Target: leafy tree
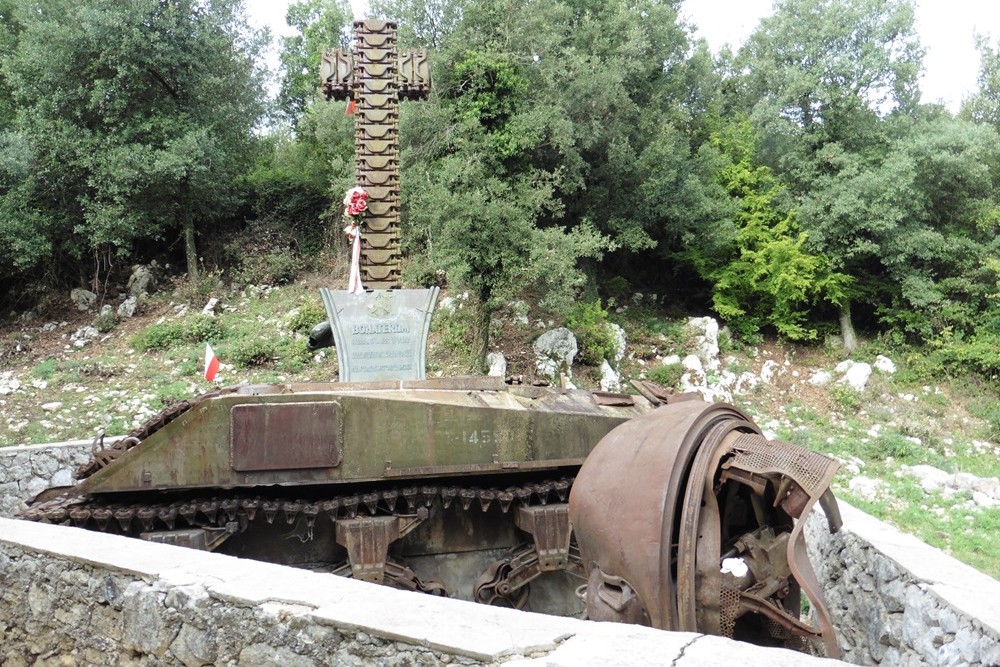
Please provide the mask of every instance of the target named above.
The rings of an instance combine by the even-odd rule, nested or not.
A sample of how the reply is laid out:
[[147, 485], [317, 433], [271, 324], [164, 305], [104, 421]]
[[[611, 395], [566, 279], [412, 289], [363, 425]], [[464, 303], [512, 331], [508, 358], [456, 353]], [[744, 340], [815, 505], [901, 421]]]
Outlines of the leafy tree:
[[987, 36], [976, 35], [976, 47], [980, 55], [980, 67], [978, 79], [978, 91], [963, 103], [960, 114], [963, 118], [991, 125], [995, 128], [1000, 128], [1000, 55]]
[[408, 46], [416, 48], [438, 49], [444, 46], [446, 39], [454, 33], [459, 26], [466, 3], [464, 0], [375, 0], [370, 3], [373, 16], [385, 17], [398, 23], [400, 41]]
[[[425, 175], [433, 162], [460, 149], [491, 167], [481, 174], [497, 178], [515, 190], [522, 179], [547, 195], [531, 211], [535, 227], [557, 234], [578, 229], [583, 239], [595, 232], [607, 238], [607, 249], [615, 251], [605, 270], [639, 266], [651, 267], [646, 276], [655, 287], [670, 273], [652, 262], [675, 261], [684, 231], [719, 217], [724, 194], [715, 181], [711, 156], [694, 157], [705, 136], [706, 111], [714, 108], [710, 56], [702, 45], [691, 58], [686, 28], [679, 23], [674, 3], [585, 2], [578, 0], [545, 0], [527, 5], [521, 0], [492, 0], [454, 5], [461, 8], [461, 20], [434, 55], [434, 95], [429, 105], [416, 105], [402, 113], [404, 226], [415, 220], [408, 190], [426, 187]], [[403, 239], [411, 253], [424, 253], [434, 230], [410, 226]], [[479, 126], [474, 142], [463, 130]], [[412, 19], [406, 14], [398, 18], [402, 26]]]
[[[533, 142], [514, 127], [518, 103], [528, 91], [516, 66], [501, 58], [471, 54], [454, 69], [463, 78], [462, 95], [441, 105], [439, 99], [410, 108], [412, 126], [405, 131], [403, 196], [406, 226], [404, 241], [426, 253], [430, 266], [446, 270], [450, 281], [473, 292], [478, 310], [475, 358], [482, 365], [488, 350], [492, 316], [522, 289], [533, 285], [551, 307], [567, 307], [582, 283], [583, 275], [575, 265], [580, 258], [598, 256], [605, 243], [589, 225], [569, 230], [553, 225], [540, 227], [537, 220], [557, 205], [548, 175], [520, 159]], [[425, 151], [420, 161], [412, 160], [413, 151]]]
[[18, 111], [14, 125], [20, 169], [7, 167], [4, 176], [11, 184], [0, 200], [0, 216], [5, 231], [0, 256], [28, 269], [44, 261], [58, 265], [73, 262], [82, 270], [89, 255], [95, 280], [100, 270], [141, 243], [182, 233], [190, 278], [197, 278], [196, 231], [229, 214], [240, 200], [237, 183], [254, 154], [253, 129], [263, 113], [263, 72], [254, 62], [265, 42], [246, 26], [242, 2], [235, 0], [137, 0], [125, 4], [106, 0], [17, 0], [14, 13], [21, 26], [16, 49], [3, 61], [3, 71]]
[[[798, 219], [815, 250], [831, 259], [835, 268], [859, 279], [857, 272], [871, 267], [858, 265], [832, 229], [828, 212], [847, 208], [838, 198], [842, 188], [823, 193], [824, 186], [833, 186], [839, 177], [831, 175], [841, 168], [855, 169], [858, 174], [867, 173], [868, 162], [881, 159], [892, 139], [887, 134], [887, 119], [914, 113], [919, 98], [917, 83], [923, 53], [914, 30], [912, 0], [781, 0], [776, 3], [774, 16], [764, 19], [732, 62], [735, 75], [728, 85], [730, 108], [750, 114], [760, 138], [757, 159], [774, 168], [778, 178], [789, 186], [790, 196], [800, 200]], [[854, 338], [850, 297], [840, 300], [842, 334], [849, 349]], [[819, 197], [829, 203], [826, 209], [809, 205], [805, 200]]]
[[998, 137], [992, 128], [974, 125], [943, 114], [919, 120], [899, 119], [885, 157], [873, 162], [830, 145], [818, 155], [829, 164], [829, 173], [819, 176], [812, 192], [801, 199], [801, 217], [824, 223], [815, 227], [819, 245], [829, 250], [838, 267], [857, 278], [856, 298], [866, 298], [885, 322], [919, 340], [927, 340], [947, 326], [971, 332], [986, 298], [986, 261], [996, 250], [998, 168], [1000, 164]]
[[283, 115], [294, 127], [306, 109], [319, 95], [319, 70], [323, 51], [338, 48], [348, 50], [350, 45], [348, 29], [351, 24], [352, 15], [350, 7], [346, 0], [299, 0], [289, 5], [286, 17], [287, 25], [298, 30], [297, 34], [282, 38], [282, 48], [280, 56], [282, 75], [278, 104]]
[[713, 143], [729, 161], [718, 174], [719, 181], [739, 204], [735, 219], [736, 233], [725, 257], [692, 253], [695, 265], [713, 284], [713, 302], [715, 310], [744, 338], [755, 337], [763, 324], [770, 324], [782, 335], [792, 340], [815, 339], [817, 330], [808, 326], [811, 307], [822, 299], [835, 304], [843, 299], [850, 280], [848, 276], [832, 271], [828, 259], [807, 250], [805, 233], [800, 230], [794, 211], [781, 211], [778, 202], [783, 191], [768, 167], [753, 164], [753, 131], [749, 122], [743, 121], [732, 125], [713, 138]]

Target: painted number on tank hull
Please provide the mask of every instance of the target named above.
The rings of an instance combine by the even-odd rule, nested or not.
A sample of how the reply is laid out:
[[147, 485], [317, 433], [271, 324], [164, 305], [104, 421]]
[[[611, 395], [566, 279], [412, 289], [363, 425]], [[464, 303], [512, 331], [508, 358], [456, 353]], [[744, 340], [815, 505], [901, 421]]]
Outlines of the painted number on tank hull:
[[469, 444], [484, 446], [491, 445], [494, 441], [493, 432], [489, 429], [479, 429], [481, 430], [463, 431], [463, 441]]

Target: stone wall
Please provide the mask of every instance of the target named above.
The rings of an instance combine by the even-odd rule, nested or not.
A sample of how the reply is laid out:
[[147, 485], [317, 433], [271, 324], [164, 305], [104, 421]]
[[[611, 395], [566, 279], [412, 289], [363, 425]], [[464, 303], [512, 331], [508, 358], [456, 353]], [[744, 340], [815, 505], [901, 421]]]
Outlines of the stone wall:
[[90, 459], [91, 441], [77, 441], [57, 444], [13, 447], [0, 447], [0, 517], [9, 517], [25, 506], [24, 501], [33, 497], [43, 490], [55, 486], [66, 486], [74, 483], [73, 472], [81, 465]]
[[845, 528], [831, 537], [821, 512], [814, 514], [807, 527], [811, 557], [824, 590], [832, 621], [837, 630], [845, 661], [857, 664], [911, 667], [917, 665], [986, 667], [1000, 665], [1000, 582], [845, 503], [840, 503]]
[[341, 577], [60, 526], [0, 519], [0, 662], [4, 667], [163, 666], [317, 667], [323, 665], [503, 665], [511, 667], [577, 667], [583, 665], [669, 665], [680, 667], [737, 664], [747, 667], [813, 667], [842, 664], [780, 649], [761, 648], [712, 636], [664, 632], [638, 626], [590, 622], [528, 613], [396, 590]]

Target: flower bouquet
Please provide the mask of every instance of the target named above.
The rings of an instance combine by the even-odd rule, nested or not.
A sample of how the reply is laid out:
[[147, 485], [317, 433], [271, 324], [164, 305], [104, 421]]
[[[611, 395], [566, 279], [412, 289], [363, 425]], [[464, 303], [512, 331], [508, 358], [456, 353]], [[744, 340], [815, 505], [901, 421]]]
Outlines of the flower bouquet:
[[348, 291], [355, 294], [361, 294], [365, 292], [361, 281], [360, 272], [360, 227], [364, 221], [364, 215], [368, 208], [369, 194], [361, 187], [354, 187], [346, 192], [343, 202], [345, 207], [344, 217], [348, 224], [344, 231], [352, 241], [351, 264], [348, 285]]

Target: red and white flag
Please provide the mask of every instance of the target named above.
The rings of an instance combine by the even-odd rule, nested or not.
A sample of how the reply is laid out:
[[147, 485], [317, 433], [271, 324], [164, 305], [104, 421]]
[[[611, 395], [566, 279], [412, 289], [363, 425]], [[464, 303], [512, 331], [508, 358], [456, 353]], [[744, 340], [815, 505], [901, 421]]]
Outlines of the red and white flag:
[[220, 362], [209, 344], [206, 343], [205, 357], [204, 362], [204, 374], [205, 380], [211, 382], [217, 374], [220, 368]]

